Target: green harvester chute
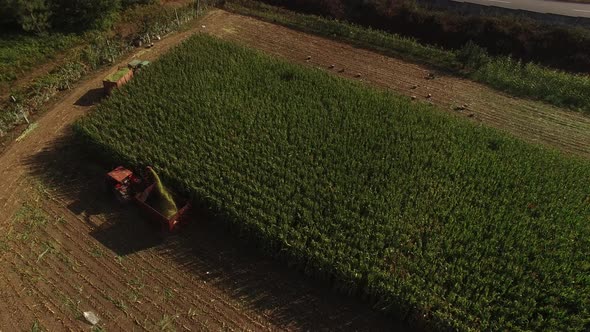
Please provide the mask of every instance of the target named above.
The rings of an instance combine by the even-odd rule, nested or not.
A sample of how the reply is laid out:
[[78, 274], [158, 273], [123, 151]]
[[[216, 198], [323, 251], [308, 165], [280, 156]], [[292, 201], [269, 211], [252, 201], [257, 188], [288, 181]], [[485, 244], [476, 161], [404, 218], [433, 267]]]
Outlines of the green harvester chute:
[[153, 168], [149, 167], [147, 168], [152, 175], [156, 185], [155, 192], [152, 194], [156, 196], [153, 201], [154, 209], [155, 209], [167, 218], [171, 218], [177, 213], [178, 209], [174, 201], [172, 196], [164, 186], [161, 181], [159, 177]]

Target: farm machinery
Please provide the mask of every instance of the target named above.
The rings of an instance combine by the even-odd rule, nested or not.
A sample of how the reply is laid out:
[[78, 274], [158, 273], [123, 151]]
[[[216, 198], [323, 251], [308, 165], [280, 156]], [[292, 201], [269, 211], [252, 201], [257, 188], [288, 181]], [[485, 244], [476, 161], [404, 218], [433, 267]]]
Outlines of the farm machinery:
[[[186, 200], [174, 194], [169, 194], [163, 187], [156, 173], [148, 166], [143, 175], [139, 175], [121, 165], [106, 174], [105, 181], [106, 187], [120, 203], [135, 203], [146, 218], [152, 222], [160, 226], [163, 232], [174, 232], [180, 227], [188, 221], [187, 214], [190, 208], [190, 203]], [[167, 200], [175, 207], [173, 209], [167, 208], [165, 204]]]
[[132, 79], [133, 75], [143, 68], [149, 65], [150, 61], [134, 60], [129, 62], [127, 66], [119, 68], [118, 70], [108, 75], [103, 81], [103, 88], [106, 95], [110, 95], [114, 89], [119, 88], [125, 84]]

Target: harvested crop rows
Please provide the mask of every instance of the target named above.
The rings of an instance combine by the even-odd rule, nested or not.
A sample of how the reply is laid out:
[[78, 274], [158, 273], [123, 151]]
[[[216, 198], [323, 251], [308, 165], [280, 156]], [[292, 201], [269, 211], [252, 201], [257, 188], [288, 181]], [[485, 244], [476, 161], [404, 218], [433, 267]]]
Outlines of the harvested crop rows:
[[[590, 165], [584, 160], [564, 156], [456, 118], [398, 96], [297, 66], [206, 36], [196, 36], [164, 57], [77, 125], [77, 132], [105, 159], [137, 166], [152, 164], [167, 182], [213, 211], [270, 254], [288, 262], [292, 266], [349, 294], [363, 293], [380, 307], [406, 319], [424, 318], [432, 327], [483, 330], [585, 328], [590, 286], [585, 276], [587, 251], [590, 237], [590, 203], [586, 184], [590, 181]], [[141, 146], [129, 146], [125, 141], [142, 141]], [[165, 92], [167, 99], [155, 97]]]
[[[222, 11], [215, 11], [204, 22], [206, 27], [205, 31], [225, 39], [235, 41], [287, 59], [296, 62], [331, 71], [336, 74], [355, 79], [357, 74], [361, 74], [361, 79], [369, 84], [388, 89], [410, 96], [414, 95], [420, 100], [436, 103], [442, 109], [460, 116], [469, 117], [472, 121], [503, 130], [532, 143], [550, 146], [565, 152], [590, 158], [590, 117], [579, 113], [564, 110], [541, 103], [511, 97], [470, 81], [437, 73], [437, 78], [433, 80], [425, 80], [430, 70], [426, 67], [409, 63], [327, 39], [303, 33], [247, 17]], [[467, 104], [467, 110], [457, 112], [453, 109]], [[331, 64], [337, 65], [334, 70], [328, 69]], [[410, 89], [416, 85], [417, 89]], [[426, 98], [430, 93], [432, 97]]]

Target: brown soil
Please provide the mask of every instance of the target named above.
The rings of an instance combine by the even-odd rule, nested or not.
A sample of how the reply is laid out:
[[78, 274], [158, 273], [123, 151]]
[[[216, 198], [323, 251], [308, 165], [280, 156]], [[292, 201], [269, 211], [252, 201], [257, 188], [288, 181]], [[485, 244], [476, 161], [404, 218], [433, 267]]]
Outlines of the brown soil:
[[[435, 79], [426, 79], [431, 70], [427, 67], [384, 56], [376, 53], [324, 38], [303, 33], [248, 17], [217, 10], [205, 19], [206, 31], [216, 36], [244, 44], [295, 62], [322, 69], [344, 77], [360, 80], [372, 85], [391, 90], [409, 96], [415, 96], [419, 102], [430, 102], [449, 112], [469, 119], [474, 122], [496, 128], [532, 143], [540, 144], [560, 150], [567, 154], [574, 154], [588, 158], [590, 154], [590, 117], [580, 113], [561, 109], [542, 103], [512, 97], [471, 81], [438, 73]], [[455, 111], [455, 107], [468, 105], [467, 110]], [[330, 69], [330, 65], [335, 65], [335, 69]]]
[[[232, 235], [203, 213], [197, 214], [190, 225], [179, 235], [163, 238], [138, 215], [134, 206], [118, 206], [101, 190], [105, 168], [90, 161], [84, 150], [71, 136], [71, 123], [89, 111], [101, 95], [101, 78], [118, 67], [114, 66], [92, 75], [62, 96], [37, 120], [39, 126], [18, 142], [11, 143], [0, 157], [0, 170], [3, 181], [0, 194], [0, 331], [31, 330], [35, 325], [50, 331], [69, 331], [91, 330], [81, 313], [91, 310], [100, 317], [100, 326], [108, 331], [163, 330], [394, 330], [397, 325], [353, 299], [336, 295], [279, 264], [265, 258], [245, 244], [237, 243]], [[194, 33], [202, 30], [200, 22], [195, 22], [190, 29], [167, 37], [148, 50], [142, 49], [133, 56], [152, 61]], [[130, 56], [119, 65], [131, 61]]]

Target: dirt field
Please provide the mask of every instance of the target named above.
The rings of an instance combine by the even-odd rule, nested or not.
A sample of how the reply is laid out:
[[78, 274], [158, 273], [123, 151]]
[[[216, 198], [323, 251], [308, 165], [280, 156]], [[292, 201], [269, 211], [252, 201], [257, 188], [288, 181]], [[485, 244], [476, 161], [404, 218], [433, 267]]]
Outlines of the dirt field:
[[[500, 129], [533, 143], [537, 143], [556, 148], [566, 153], [571, 153], [590, 158], [590, 117], [575, 112], [563, 110], [541, 103], [511, 97], [471, 81], [441, 74], [437, 74], [434, 80], [425, 79], [431, 71], [426, 67], [409, 63], [331, 40], [299, 32], [251, 18], [217, 10], [204, 21], [207, 32], [225, 39], [232, 40], [293, 61], [315, 67], [354, 79], [361, 79], [370, 84], [409, 96], [415, 96], [423, 102], [431, 102], [452, 113], [470, 118], [474, 122]], [[455, 107], [469, 105], [465, 111], [455, 111]], [[335, 65], [335, 69], [329, 69], [330, 65]], [[307, 61], [307, 56], [311, 56], [311, 60]], [[411, 89], [415, 84], [417, 89]]]
[[[50, 331], [91, 329], [82, 317], [82, 311], [93, 310], [101, 319], [100, 326], [106, 330], [363, 330], [401, 330], [405, 328], [371, 311], [353, 299], [337, 296], [239, 243], [220, 226], [200, 212], [181, 235], [163, 239], [138, 216], [133, 208], [116, 205], [101, 192], [104, 169], [90, 161], [82, 146], [72, 138], [69, 127], [71, 123], [88, 112], [101, 94], [101, 79], [117, 66], [93, 75], [63, 95], [37, 120], [38, 126], [25, 137], [9, 145], [0, 157], [0, 171], [3, 181], [0, 194], [0, 331], [31, 330], [36, 326]], [[432, 101], [448, 109], [456, 104], [469, 103], [470, 109], [459, 114], [473, 113], [472, 120], [504, 129], [526, 139], [557, 147], [564, 151], [589, 156], [590, 119], [579, 114], [557, 110], [538, 103], [513, 99], [471, 82], [448, 77], [426, 80], [427, 69], [348, 46], [217, 10], [188, 30], [165, 38], [149, 50], [139, 50], [135, 56], [152, 61], [192, 34], [203, 31], [247, 44], [301, 63], [311, 54], [310, 65], [326, 69], [331, 63], [346, 70], [341, 75], [354, 78], [358, 72], [366, 82], [423, 98], [428, 93], [433, 93]], [[417, 90], [408, 90], [413, 83], [419, 85]]]
[[[343, 330], [387, 330], [397, 325], [353, 300], [338, 296], [261, 256], [243, 244], [236, 244], [233, 238], [212, 221], [197, 216], [192, 224], [180, 235], [163, 239], [137, 215], [133, 207], [119, 207], [101, 192], [104, 169], [89, 161], [83, 150], [70, 135], [69, 126], [74, 120], [88, 112], [101, 93], [101, 80], [113, 67], [96, 74], [65, 94], [38, 119], [38, 126], [25, 137], [7, 147], [0, 159], [0, 171], [4, 182], [0, 189], [0, 284], [0, 331], [31, 330], [36, 327], [51, 331], [71, 331], [90, 330], [81, 313], [92, 309], [101, 319], [100, 327], [108, 331], [161, 330], [302, 330], [306, 329]], [[201, 30], [200, 23], [196, 22], [191, 29], [163, 39], [152, 49], [138, 51], [142, 59], [153, 60], [190, 35]]]

